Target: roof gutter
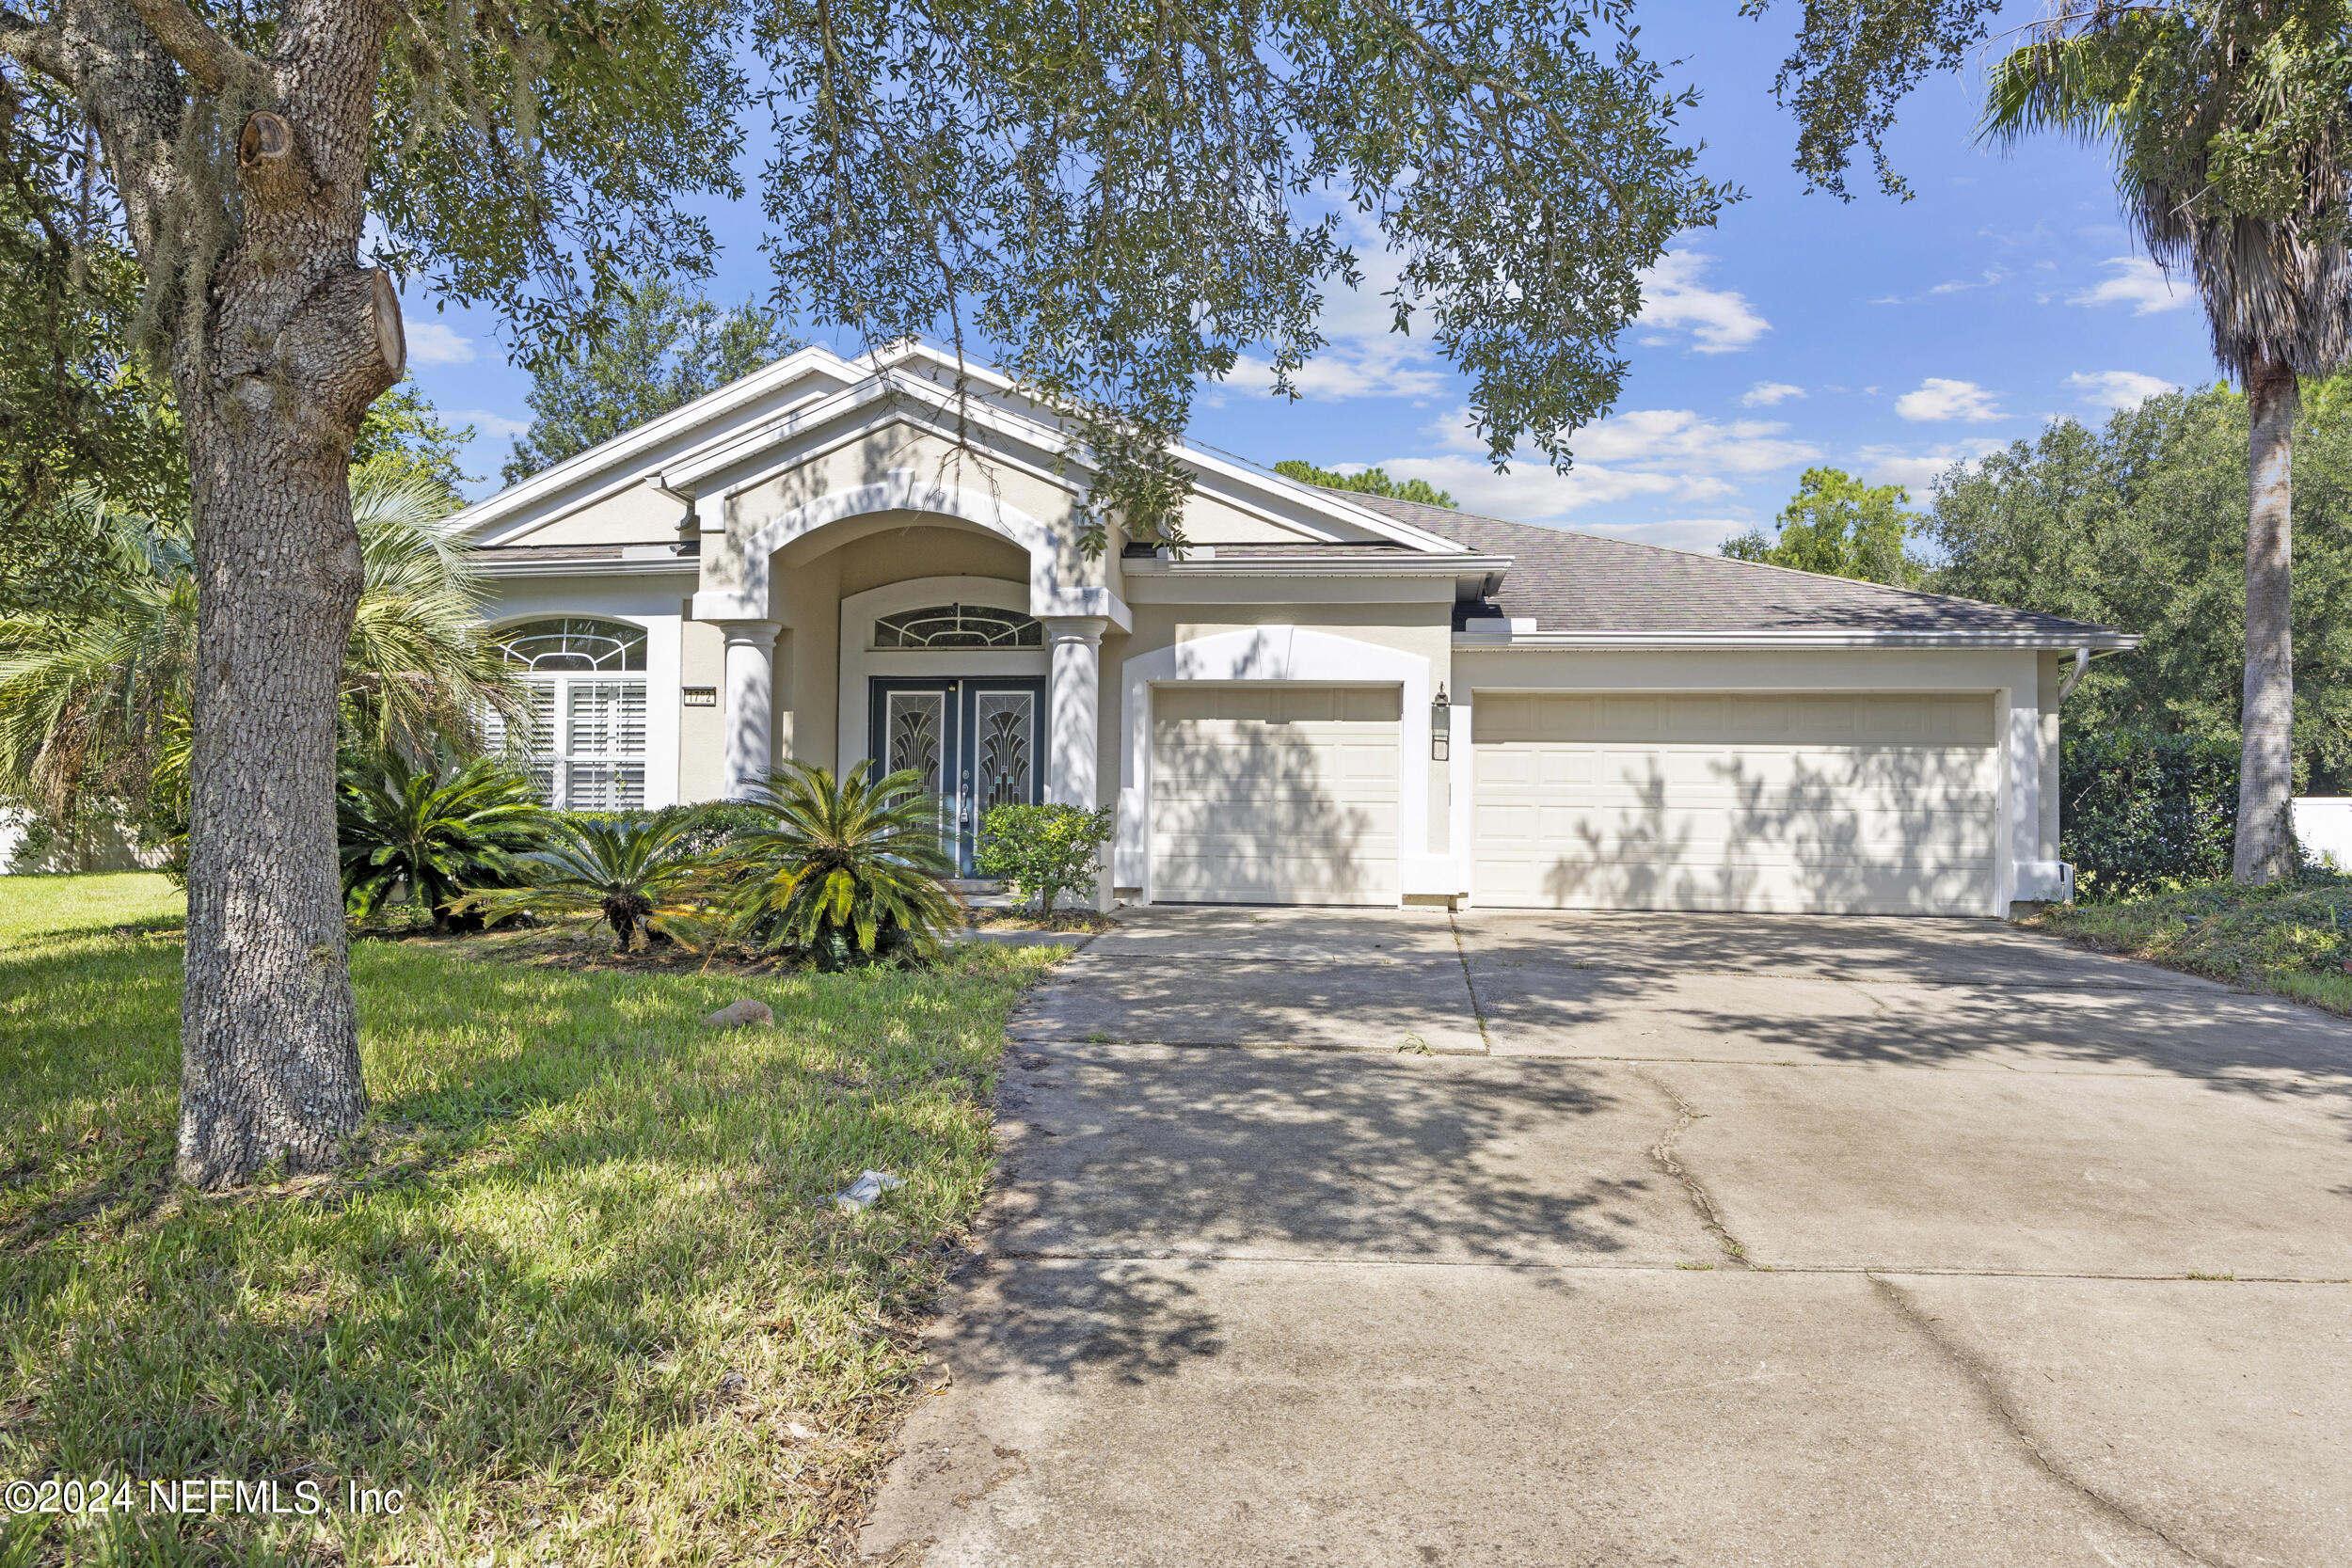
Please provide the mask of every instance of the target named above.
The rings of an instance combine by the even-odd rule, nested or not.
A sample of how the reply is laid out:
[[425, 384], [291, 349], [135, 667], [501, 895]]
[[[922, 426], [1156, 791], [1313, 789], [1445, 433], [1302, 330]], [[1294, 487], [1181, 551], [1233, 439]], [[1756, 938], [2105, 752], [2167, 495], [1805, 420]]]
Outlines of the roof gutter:
[[1502, 634], [1456, 633], [1453, 645], [1458, 651], [1518, 652], [1583, 649], [1860, 649], [1882, 648], [2007, 649], [2095, 648], [2109, 653], [2136, 648], [2142, 640], [2134, 634], [2107, 633], [2089, 639], [2078, 633], [1971, 632], [1774, 632], [1767, 631], [1703, 632], [1582, 631]]

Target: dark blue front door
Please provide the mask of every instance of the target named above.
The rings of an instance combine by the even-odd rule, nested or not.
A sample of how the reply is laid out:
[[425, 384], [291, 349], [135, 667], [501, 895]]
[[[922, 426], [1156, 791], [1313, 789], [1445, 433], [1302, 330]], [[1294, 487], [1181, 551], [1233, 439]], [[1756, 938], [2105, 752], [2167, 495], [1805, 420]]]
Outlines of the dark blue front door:
[[940, 678], [878, 677], [871, 680], [869, 699], [869, 752], [882, 774], [911, 768], [923, 778], [925, 790], [938, 799], [944, 838], [962, 875], [976, 875], [977, 833], [986, 810], [1002, 803], [1035, 803], [1041, 798], [1045, 737], [1045, 682], [1034, 679], [988, 677]]

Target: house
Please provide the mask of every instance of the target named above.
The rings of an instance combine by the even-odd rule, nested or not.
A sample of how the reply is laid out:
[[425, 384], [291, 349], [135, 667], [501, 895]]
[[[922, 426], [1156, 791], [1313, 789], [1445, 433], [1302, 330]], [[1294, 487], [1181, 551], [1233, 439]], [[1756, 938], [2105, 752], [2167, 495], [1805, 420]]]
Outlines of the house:
[[2049, 616], [1306, 486], [1198, 446], [1181, 454], [1196, 477], [1180, 553], [1119, 539], [1091, 558], [1079, 546], [1087, 455], [1009, 382], [920, 345], [855, 361], [812, 347], [514, 486], [464, 515], [497, 594], [497, 627], [534, 688], [537, 775], [552, 799], [574, 807], [645, 807], [740, 796], [782, 760], [915, 768], [940, 796], [946, 827], [967, 863], [978, 814], [1005, 800], [1116, 804], [1119, 834], [1104, 894], [1117, 899], [1987, 914], [2069, 892], [2057, 854], [2058, 705], [2082, 658], [2135, 639]]

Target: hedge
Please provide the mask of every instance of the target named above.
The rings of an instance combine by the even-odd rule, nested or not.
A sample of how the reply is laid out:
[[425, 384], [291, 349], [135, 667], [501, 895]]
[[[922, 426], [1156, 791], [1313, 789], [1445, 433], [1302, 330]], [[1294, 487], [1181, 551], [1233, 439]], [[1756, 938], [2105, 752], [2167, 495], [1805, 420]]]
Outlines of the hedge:
[[2124, 898], [2186, 882], [2224, 879], [2231, 874], [2237, 805], [2239, 745], [2235, 737], [2108, 731], [2066, 736], [2061, 752], [2061, 858], [2075, 864], [2077, 896], [2088, 903]]

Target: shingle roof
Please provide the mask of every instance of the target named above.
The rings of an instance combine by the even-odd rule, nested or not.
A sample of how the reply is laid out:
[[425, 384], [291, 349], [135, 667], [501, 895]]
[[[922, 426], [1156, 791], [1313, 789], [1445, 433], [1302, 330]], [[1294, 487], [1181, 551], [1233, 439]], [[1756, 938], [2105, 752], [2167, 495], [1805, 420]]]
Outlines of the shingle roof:
[[1413, 502], [1354, 494], [1349, 499], [1370, 510], [1454, 540], [1478, 552], [1515, 558], [1495, 602], [1501, 614], [1534, 618], [1538, 632], [1806, 632], [2007, 634], [2040, 637], [2114, 637], [2111, 629], [2035, 612], [1548, 527], [1509, 522]]

